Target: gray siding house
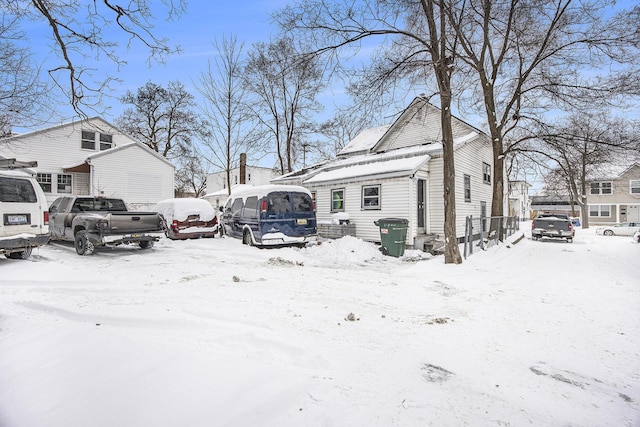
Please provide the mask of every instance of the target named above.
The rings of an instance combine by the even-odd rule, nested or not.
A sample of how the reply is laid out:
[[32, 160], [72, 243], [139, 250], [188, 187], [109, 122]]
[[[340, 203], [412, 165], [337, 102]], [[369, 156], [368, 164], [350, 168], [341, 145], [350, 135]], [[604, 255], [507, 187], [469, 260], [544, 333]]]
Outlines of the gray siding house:
[[[333, 160], [284, 175], [271, 181], [272, 183], [301, 185], [309, 189], [315, 198], [318, 223], [334, 223], [341, 218], [347, 218], [355, 227], [355, 235], [363, 240], [380, 242], [379, 227], [373, 222], [382, 218], [402, 218], [408, 220], [407, 246], [423, 249], [425, 241], [444, 238], [443, 167], [440, 118], [440, 110], [421, 98], [415, 98], [391, 125], [365, 130], [344, 147]], [[453, 123], [456, 182], [456, 217], [457, 238], [464, 236], [466, 215], [485, 216], [490, 214], [492, 194], [492, 150], [490, 138], [481, 131], [455, 117]]]

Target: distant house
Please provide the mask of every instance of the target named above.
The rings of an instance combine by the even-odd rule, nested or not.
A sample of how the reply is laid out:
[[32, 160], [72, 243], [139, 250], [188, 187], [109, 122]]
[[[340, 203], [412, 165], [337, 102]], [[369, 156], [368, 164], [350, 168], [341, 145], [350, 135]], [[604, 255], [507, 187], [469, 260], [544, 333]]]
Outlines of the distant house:
[[0, 140], [0, 156], [25, 161], [37, 161], [36, 174], [38, 181], [45, 192], [48, 203], [63, 195], [87, 195], [123, 198], [131, 209], [146, 209], [163, 199], [172, 198], [174, 194], [174, 166], [166, 159], [144, 145], [125, 134], [103, 119], [95, 117], [87, 120], [71, 122], [44, 129], [13, 136]]
[[526, 220], [530, 219], [531, 202], [528, 189], [532, 186], [525, 181], [519, 180], [510, 180], [508, 183], [508, 216], [519, 218], [521, 220]]
[[[319, 224], [335, 222], [337, 218], [347, 218], [355, 227], [356, 236], [369, 241], [380, 242], [380, 230], [373, 222], [382, 218], [402, 218], [408, 220], [407, 245], [422, 248], [424, 242], [432, 238], [444, 238], [444, 220], [442, 138], [439, 109], [420, 98], [416, 98], [391, 125], [365, 130], [340, 151], [336, 159], [275, 178], [271, 182], [302, 185], [311, 191], [315, 199]], [[486, 134], [457, 118], [453, 118], [456, 197], [456, 219], [457, 237], [464, 236], [466, 215], [478, 217], [489, 215], [491, 207], [493, 166], [491, 140]]]
[[553, 214], [565, 214], [569, 216], [580, 216], [580, 207], [575, 203], [571, 203], [569, 195], [536, 195], [531, 197], [531, 202], [530, 206], [531, 210], [531, 216], [535, 217], [537, 215], [542, 213]]
[[[265, 185], [270, 183], [270, 181], [278, 175], [270, 168], [254, 166], [246, 166], [245, 176], [241, 177], [241, 167], [234, 168], [230, 170], [231, 188], [235, 188], [242, 183], [248, 185]], [[227, 182], [227, 175], [225, 171], [220, 171], [214, 173], [208, 174], [206, 180], [206, 192], [203, 198], [207, 199], [215, 208], [223, 205], [229, 193]]]
[[636, 162], [627, 167], [616, 169], [610, 165], [606, 168], [600, 168], [588, 182], [587, 199], [589, 218], [589, 223], [595, 225], [622, 222], [640, 222], [640, 162]]

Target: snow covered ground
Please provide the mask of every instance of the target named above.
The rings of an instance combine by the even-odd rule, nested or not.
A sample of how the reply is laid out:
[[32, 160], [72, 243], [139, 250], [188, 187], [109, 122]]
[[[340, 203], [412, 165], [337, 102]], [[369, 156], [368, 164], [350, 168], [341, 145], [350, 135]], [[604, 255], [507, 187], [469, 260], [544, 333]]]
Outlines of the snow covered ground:
[[30, 261], [0, 259], [0, 427], [257, 426], [640, 426], [640, 246], [626, 237], [606, 237], [579, 228], [574, 243], [530, 240], [529, 223], [523, 223], [524, 239], [476, 253], [460, 265], [445, 265], [441, 256], [420, 258], [413, 250], [400, 259], [382, 256], [374, 245], [349, 237], [303, 249], [256, 249], [231, 238], [184, 241], [162, 240], [147, 252], [133, 247], [97, 250], [95, 256], [79, 257], [70, 244], [51, 244], [34, 252]]

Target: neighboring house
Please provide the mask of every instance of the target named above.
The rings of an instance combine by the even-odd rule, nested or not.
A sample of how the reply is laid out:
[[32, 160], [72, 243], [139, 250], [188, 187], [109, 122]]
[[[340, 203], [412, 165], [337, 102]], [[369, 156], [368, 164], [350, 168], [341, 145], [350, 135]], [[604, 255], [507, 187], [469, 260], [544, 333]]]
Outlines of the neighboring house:
[[45, 192], [48, 203], [63, 195], [86, 195], [123, 198], [131, 209], [148, 209], [160, 200], [174, 197], [174, 166], [166, 159], [143, 144], [134, 140], [101, 118], [95, 117], [84, 121], [76, 121], [40, 130], [13, 136], [0, 140], [0, 156], [26, 161], [37, 161], [36, 173], [38, 181]]
[[[421, 98], [415, 98], [393, 124], [363, 131], [339, 152], [336, 159], [279, 177], [270, 182], [302, 185], [310, 190], [315, 198], [318, 223], [329, 223], [348, 216], [350, 223], [355, 225], [355, 235], [365, 240], [380, 242], [380, 229], [373, 222], [382, 218], [402, 218], [408, 220], [407, 245], [423, 249], [424, 242], [432, 238], [444, 239], [444, 222], [442, 136], [440, 121], [440, 110]], [[456, 237], [463, 237], [465, 230], [465, 218], [471, 214], [475, 217], [488, 216], [491, 210], [493, 169], [491, 140], [486, 134], [457, 118], [453, 118], [456, 198]]]
[[532, 186], [525, 181], [517, 180], [508, 181], [508, 216], [519, 218], [521, 220], [527, 220], [531, 219], [530, 216], [531, 203], [528, 191], [528, 189]]
[[[278, 175], [270, 168], [254, 166], [246, 166], [246, 175], [244, 178], [244, 184], [255, 185], [265, 185], [270, 183], [270, 181]], [[225, 171], [212, 173], [207, 175], [206, 182], [206, 194], [210, 194], [220, 192], [223, 190], [227, 190], [227, 175]], [[240, 168], [234, 168], [230, 170], [231, 187], [241, 184], [243, 180], [240, 172]]]
[[607, 224], [622, 222], [640, 222], [640, 162], [636, 162], [622, 170], [614, 170], [610, 168], [607, 172], [600, 171], [597, 178], [589, 180], [587, 184], [588, 191], [587, 198], [590, 225]]
[[531, 216], [534, 217], [540, 214], [565, 214], [571, 217], [576, 216], [580, 216], [580, 207], [575, 203], [572, 204], [568, 195], [537, 195], [531, 197], [531, 203], [530, 207], [531, 211]]

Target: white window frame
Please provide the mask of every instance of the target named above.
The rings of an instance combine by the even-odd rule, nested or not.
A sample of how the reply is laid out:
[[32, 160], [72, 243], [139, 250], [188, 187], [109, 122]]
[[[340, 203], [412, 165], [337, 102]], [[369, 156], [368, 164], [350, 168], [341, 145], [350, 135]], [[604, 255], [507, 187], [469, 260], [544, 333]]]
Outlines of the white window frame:
[[[36, 179], [45, 193], [52, 193], [53, 186], [52, 183], [52, 174], [50, 173], [41, 173], [37, 172]], [[48, 186], [48, 192], [47, 190], [43, 184]]]
[[100, 142], [99, 146], [100, 150], [101, 151], [109, 149], [113, 147], [113, 136], [109, 134], [102, 134], [102, 132], [99, 136], [99, 140]]
[[[590, 194], [593, 195], [612, 195], [613, 193], [613, 185], [611, 181], [603, 181], [601, 182], [592, 182], [590, 185]], [[604, 184], [608, 184], [609, 185], [605, 188], [604, 186]], [[608, 192], [605, 192], [605, 189], [607, 189], [608, 189]]]
[[[361, 208], [364, 210], [381, 210], [381, 184], [376, 184], [374, 185], [363, 185], [361, 188]], [[367, 189], [376, 189], [376, 195], [374, 196], [369, 195], [365, 195]], [[373, 200], [376, 199], [377, 201], [376, 205], [367, 204], [367, 200]]]
[[[85, 150], [90, 150], [95, 151], [96, 145], [96, 132], [86, 130], [82, 130], [81, 133], [81, 148]], [[92, 138], [89, 138], [90, 133], [92, 136]]]
[[487, 184], [491, 184], [491, 165], [483, 161], [482, 165], [483, 171], [482, 169], [483, 175], [483, 182]]
[[[71, 194], [73, 186], [72, 187], [73, 179], [71, 174], [57, 174], [57, 194]], [[68, 179], [68, 182], [64, 182]], [[68, 185], [68, 191], [66, 188]]]
[[464, 173], [463, 177], [463, 181], [464, 185], [463, 184], [464, 192], [464, 198], [465, 202], [471, 202], [471, 176]]
[[[604, 204], [600, 205], [589, 205], [589, 217], [591, 217], [610, 218], [611, 216], [612, 208], [611, 210], [611, 205], [607, 205]], [[606, 211], [607, 215], [603, 215], [603, 208], [606, 208]], [[595, 215], [592, 213], [595, 211]]]
[[[345, 211], [345, 189], [343, 188], [338, 188], [336, 189], [331, 189], [331, 199], [330, 204], [331, 212], [341, 212]], [[341, 207], [339, 208], [334, 208], [334, 194], [335, 194], [340, 192], [342, 196], [341, 201]]]
[[640, 194], [640, 180], [630, 180], [629, 183], [629, 193], [632, 194]]

